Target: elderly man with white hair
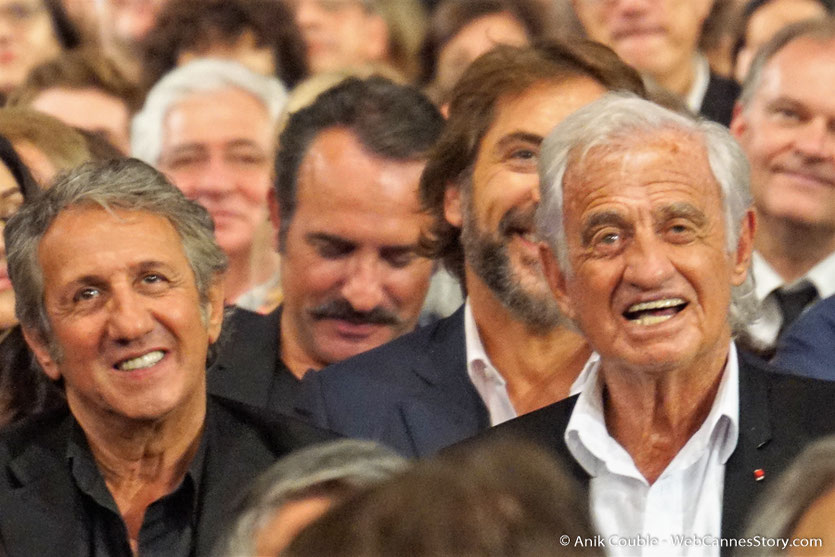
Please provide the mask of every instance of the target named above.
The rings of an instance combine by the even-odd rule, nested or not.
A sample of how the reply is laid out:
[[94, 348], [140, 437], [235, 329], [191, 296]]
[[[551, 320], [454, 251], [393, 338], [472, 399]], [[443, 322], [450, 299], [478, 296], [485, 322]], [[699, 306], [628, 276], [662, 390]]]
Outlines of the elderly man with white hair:
[[597, 353], [587, 362], [585, 389], [578, 395], [498, 427], [496, 431], [532, 436], [573, 463], [576, 476], [587, 485], [593, 516], [611, 555], [718, 555], [734, 549], [744, 517], [762, 484], [770, 482], [809, 440], [835, 428], [827, 409], [835, 398], [835, 386], [828, 383], [783, 376], [734, 348], [733, 333], [748, 319], [752, 286], [748, 275], [756, 221], [748, 188], [748, 169], [742, 150], [723, 126], [676, 113], [630, 95], [610, 94], [567, 117], [544, 141], [540, 161], [542, 200], [537, 214], [538, 228], [549, 245], [542, 253], [546, 277], [561, 309], [584, 334]]
[[276, 124], [287, 97], [285, 89], [277, 79], [256, 74], [234, 62], [204, 59], [182, 66], [163, 77], [149, 92], [144, 106], [133, 120], [131, 139], [132, 154], [164, 172], [185, 195], [204, 206], [214, 221], [217, 241], [229, 259], [229, 269], [224, 285], [228, 302], [253, 310], [270, 303], [270, 294], [278, 290], [278, 259], [273, 240], [275, 235], [268, 222], [267, 197], [272, 185], [272, 172], [276, 146]]

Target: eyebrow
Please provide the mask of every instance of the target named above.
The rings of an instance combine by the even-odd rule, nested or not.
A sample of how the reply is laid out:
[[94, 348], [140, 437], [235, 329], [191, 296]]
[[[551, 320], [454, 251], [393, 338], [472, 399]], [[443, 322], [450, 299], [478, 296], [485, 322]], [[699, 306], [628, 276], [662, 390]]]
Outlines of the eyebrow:
[[494, 150], [497, 151], [507, 147], [507, 145], [517, 142], [524, 142], [539, 146], [543, 142], [543, 137], [539, 135], [527, 132], [517, 131], [518, 132], [513, 132], [502, 137], [495, 145]]
[[686, 202], [678, 202], [659, 208], [655, 213], [656, 219], [662, 222], [671, 220], [677, 218], [685, 218], [691, 221], [698, 226], [705, 226], [707, 222], [707, 218], [703, 211], [691, 204]]
[[[327, 242], [353, 248], [357, 247], [357, 243], [339, 236], [334, 235], [322, 232], [310, 232], [305, 237], [308, 242]], [[381, 252], [390, 254], [403, 251], [416, 251], [419, 246], [418, 242], [410, 244], [400, 244], [384, 245], [378, 248]]]

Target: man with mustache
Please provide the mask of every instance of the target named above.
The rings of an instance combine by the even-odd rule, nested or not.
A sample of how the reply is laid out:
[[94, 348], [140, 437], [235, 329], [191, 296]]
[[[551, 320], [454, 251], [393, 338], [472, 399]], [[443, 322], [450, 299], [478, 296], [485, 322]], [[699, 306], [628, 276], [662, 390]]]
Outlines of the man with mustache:
[[784, 30], [762, 48], [753, 62], [734, 114], [731, 130], [743, 147], [751, 166], [751, 188], [758, 220], [752, 269], [756, 284], [755, 294], [760, 303], [760, 318], [748, 326], [749, 342], [757, 350], [769, 355], [783, 331], [802, 311], [818, 300], [835, 295], [835, 99], [831, 93], [835, 82], [835, 22], [831, 18], [797, 24]]
[[318, 96], [313, 104], [292, 114], [279, 140], [280, 148], [276, 163], [276, 186], [269, 203], [278, 234], [284, 303], [267, 317], [239, 310], [231, 323], [233, 338], [208, 380], [210, 391], [259, 406], [286, 413], [295, 413], [300, 380], [310, 370], [317, 370], [390, 341], [415, 328], [433, 269], [433, 261], [419, 253], [420, 232], [428, 225], [428, 217], [419, 210], [418, 181], [430, 149], [439, 135], [444, 121], [434, 105], [417, 90], [378, 77], [365, 80], [349, 78]]
[[467, 294], [466, 302], [455, 314], [378, 349], [313, 375], [307, 380], [305, 402], [317, 423], [347, 435], [377, 439], [408, 455], [424, 455], [514, 417], [568, 396], [581, 387], [577, 377], [591, 351], [581, 336], [561, 324], [559, 313], [544, 278], [539, 257], [539, 240], [534, 231], [533, 216], [540, 196], [536, 168], [540, 142], [553, 126], [570, 113], [613, 88], [644, 92], [640, 77], [604, 46], [583, 42], [574, 45], [546, 44], [535, 47], [500, 46], [474, 61], [453, 90], [448, 122], [421, 178], [421, 201], [433, 219], [423, 245], [461, 279]]

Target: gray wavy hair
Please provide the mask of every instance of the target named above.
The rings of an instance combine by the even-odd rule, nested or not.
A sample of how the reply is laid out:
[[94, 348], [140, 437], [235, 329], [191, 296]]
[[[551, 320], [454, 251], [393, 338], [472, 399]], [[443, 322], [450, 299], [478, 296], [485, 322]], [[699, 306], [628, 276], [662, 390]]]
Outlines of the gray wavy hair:
[[331, 493], [335, 495], [342, 490], [357, 490], [375, 485], [406, 469], [408, 461], [390, 450], [372, 441], [344, 439], [320, 444], [299, 450], [280, 460], [255, 480], [234, 511], [230, 529], [214, 548], [213, 557], [255, 557], [257, 535], [284, 504], [311, 496]]
[[[719, 185], [724, 211], [725, 234], [728, 252], [732, 254], [736, 250], [741, 224], [752, 202], [749, 186], [749, 167], [744, 152], [725, 127], [690, 115], [675, 112], [630, 93], [616, 92], [606, 95], [569, 116], [553, 129], [542, 144], [539, 163], [541, 199], [536, 218], [538, 231], [550, 246], [564, 272], [571, 273], [565, 234], [563, 214], [563, 180], [568, 166], [582, 165], [592, 150], [599, 155], [601, 148], [610, 153], [620, 151], [635, 145], [648, 135], [662, 131], [675, 131], [695, 138], [705, 146], [711, 170]], [[733, 331], [741, 331], [756, 312], [753, 275], [749, 272], [743, 284], [733, 288], [729, 319]]]
[[165, 218], [172, 224], [182, 240], [184, 251], [194, 275], [202, 306], [207, 305], [210, 286], [221, 277], [227, 266], [226, 256], [216, 243], [211, 217], [201, 205], [189, 200], [158, 171], [137, 159], [116, 159], [111, 161], [86, 163], [60, 177], [54, 185], [24, 205], [8, 222], [4, 232], [7, 252], [9, 273], [16, 296], [15, 310], [22, 327], [34, 330], [55, 351], [49, 321], [44, 304], [44, 278], [38, 255], [38, 247], [45, 233], [60, 213], [74, 206], [96, 205], [110, 211], [118, 209], [149, 212]]

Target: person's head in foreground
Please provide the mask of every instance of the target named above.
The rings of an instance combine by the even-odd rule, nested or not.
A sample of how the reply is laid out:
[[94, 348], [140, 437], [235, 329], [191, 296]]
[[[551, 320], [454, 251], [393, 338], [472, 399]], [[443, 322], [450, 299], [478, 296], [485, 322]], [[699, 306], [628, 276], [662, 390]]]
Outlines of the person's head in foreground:
[[[401, 474], [344, 501], [302, 531], [281, 555], [285, 557], [349, 556], [376, 557], [399, 555], [426, 557], [439, 555], [469, 557], [483, 556], [528, 557], [547, 555], [603, 555], [599, 549], [574, 546], [576, 538], [592, 538], [594, 534], [584, 497], [560, 464], [544, 451], [518, 440], [502, 440], [455, 448], [447, 454], [418, 463]], [[571, 545], [560, 544], [561, 536], [570, 536]]]
[[362, 490], [387, 479], [406, 468], [407, 461], [392, 451], [371, 441], [345, 439], [321, 444], [299, 450], [280, 460], [257, 479], [236, 506], [231, 528], [215, 549], [214, 555], [218, 557], [234, 557], [276, 555], [306, 526], [334, 505]]

